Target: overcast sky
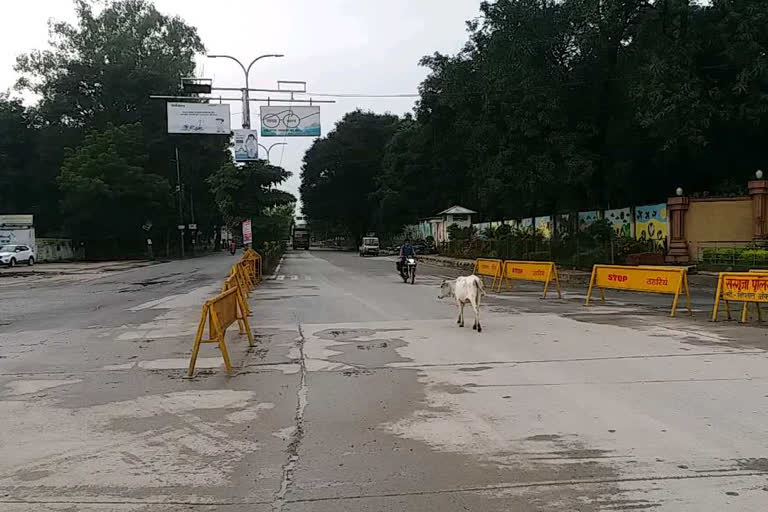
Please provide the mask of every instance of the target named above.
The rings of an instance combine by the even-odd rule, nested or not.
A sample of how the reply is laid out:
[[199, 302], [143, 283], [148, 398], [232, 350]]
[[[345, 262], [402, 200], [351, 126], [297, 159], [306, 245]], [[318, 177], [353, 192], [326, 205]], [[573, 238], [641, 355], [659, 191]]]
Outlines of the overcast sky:
[[[247, 61], [262, 53], [284, 53], [284, 59], [264, 59], [254, 66], [251, 76], [251, 87], [274, 88], [277, 80], [306, 80], [308, 90], [321, 93], [416, 93], [419, 82], [426, 76], [426, 70], [417, 64], [421, 56], [435, 52], [456, 53], [466, 41], [465, 21], [478, 15], [480, 0], [293, 0], [219, 0], [212, 2], [194, 2], [187, 0], [155, 0], [155, 5], [164, 13], [180, 15], [198, 30], [209, 53], [226, 53]], [[0, 91], [11, 88], [17, 76], [12, 68], [17, 55], [34, 48], [45, 48], [48, 39], [47, 22], [49, 18], [74, 21], [73, 3], [68, 0], [3, 1], [3, 14], [0, 18]], [[322, 106], [321, 114], [323, 134], [327, 133], [344, 113], [358, 108], [401, 114], [412, 110], [414, 99], [357, 99], [338, 99], [336, 104]], [[282, 165], [294, 175], [284, 188], [298, 195], [299, 175], [303, 154], [312, 142], [310, 138], [290, 138], [283, 152], [279, 146], [271, 151], [271, 163]], [[201, 58], [198, 63], [198, 75], [213, 78], [215, 85], [241, 87], [244, 75], [234, 62]], [[233, 128], [242, 124], [240, 103], [231, 106]], [[258, 107], [252, 105], [252, 126], [258, 126]], [[265, 139], [260, 141], [266, 145], [281, 139]]]

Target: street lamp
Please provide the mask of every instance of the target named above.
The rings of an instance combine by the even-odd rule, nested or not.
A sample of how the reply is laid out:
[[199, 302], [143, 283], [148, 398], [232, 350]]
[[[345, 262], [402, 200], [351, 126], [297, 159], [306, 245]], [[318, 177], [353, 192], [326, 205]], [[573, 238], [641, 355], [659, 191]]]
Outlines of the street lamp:
[[242, 102], [243, 100], [243, 112], [242, 127], [245, 129], [250, 129], [250, 118], [249, 95], [249, 74], [252, 67], [255, 63], [261, 59], [269, 57], [275, 57], [277, 58], [285, 56], [282, 54], [264, 54], [253, 59], [247, 67], [238, 59], [229, 55], [218, 55], [207, 55], [208, 58], [225, 58], [235, 61], [240, 66], [244, 73], [245, 81], [245, 87], [243, 90]]
[[287, 145], [287, 143], [283, 142], [277, 142], [270, 145], [269, 148], [266, 147], [260, 143], [258, 143], [258, 146], [266, 151], [267, 155], [267, 162], [270, 163], [270, 152], [273, 147], [280, 145]]

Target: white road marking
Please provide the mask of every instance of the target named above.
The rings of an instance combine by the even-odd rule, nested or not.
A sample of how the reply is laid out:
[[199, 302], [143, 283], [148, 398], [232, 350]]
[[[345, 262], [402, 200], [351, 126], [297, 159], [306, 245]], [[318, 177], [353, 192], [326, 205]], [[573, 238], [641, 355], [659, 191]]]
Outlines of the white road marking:
[[283, 281], [285, 279], [285, 275], [278, 275], [276, 279], [279, 281]]
[[292, 281], [297, 281], [299, 278], [299, 276], [297, 275], [292, 275], [291, 278]]

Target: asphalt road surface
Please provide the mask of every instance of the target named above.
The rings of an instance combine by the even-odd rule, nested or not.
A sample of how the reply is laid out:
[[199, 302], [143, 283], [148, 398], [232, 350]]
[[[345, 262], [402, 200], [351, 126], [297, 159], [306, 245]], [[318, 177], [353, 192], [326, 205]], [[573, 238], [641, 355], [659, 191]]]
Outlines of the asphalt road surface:
[[127, 270], [46, 278], [0, 278], [0, 509], [4, 511], [321, 511], [583, 511], [624, 510], [707, 511], [768, 509], [768, 368], [766, 328], [707, 322], [703, 304], [694, 317], [667, 318], [671, 298], [612, 293], [608, 305], [583, 308], [584, 290], [567, 290], [563, 299], [539, 299], [540, 287], [532, 285], [484, 298], [481, 334], [455, 325], [456, 307], [437, 298], [440, 281], [455, 274], [441, 267], [420, 266], [415, 285], [401, 283], [390, 258], [360, 258], [355, 253], [288, 252], [274, 276], [253, 292], [251, 325], [259, 343], [252, 350], [233, 327], [227, 341], [237, 375], [227, 378], [216, 345], [203, 345], [194, 378], [184, 376], [202, 303], [217, 292], [234, 258], [226, 254]]

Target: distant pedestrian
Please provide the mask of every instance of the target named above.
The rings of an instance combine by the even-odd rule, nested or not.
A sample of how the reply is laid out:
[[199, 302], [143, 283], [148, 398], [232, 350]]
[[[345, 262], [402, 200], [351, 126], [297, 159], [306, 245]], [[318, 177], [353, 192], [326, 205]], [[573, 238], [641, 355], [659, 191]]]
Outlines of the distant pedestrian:
[[231, 240], [230, 243], [230, 251], [231, 255], [235, 255], [236, 251], [236, 244], [234, 240]]

